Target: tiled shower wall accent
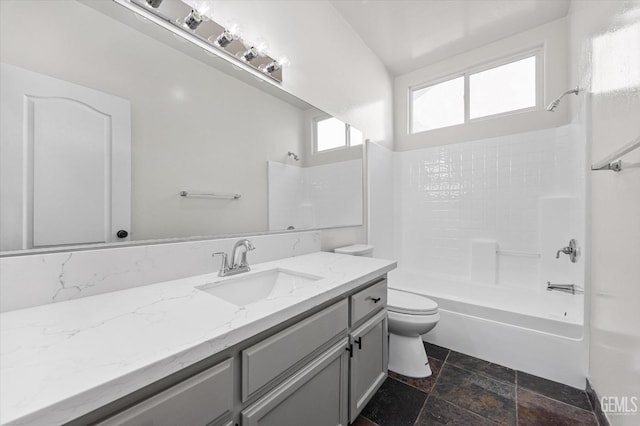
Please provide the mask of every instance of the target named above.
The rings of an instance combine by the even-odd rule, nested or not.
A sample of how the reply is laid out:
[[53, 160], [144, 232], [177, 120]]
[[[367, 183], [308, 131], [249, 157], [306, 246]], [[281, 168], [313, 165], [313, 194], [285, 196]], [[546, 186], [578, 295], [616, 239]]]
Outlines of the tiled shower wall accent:
[[[540, 254], [542, 244], [540, 240], [540, 199], [547, 197], [566, 197], [575, 198], [584, 205], [586, 139], [582, 133], [568, 126], [518, 134], [502, 137], [397, 153], [395, 157], [396, 191], [396, 204], [395, 221], [396, 235], [395, 248], [402, 268], [432, 275], [443, 275], [451, 278], [468, 280], [471, 262], [471, 241], [477, 239], [496, 240], [498, 249]], [[525, 287], [541, 284], [540, 258], [498, 255], [497, 283]], [[584, 223], [584, 217], [572, 217], [559, 215], [558, 220]], [[584, 225], [580, 234], [574, 237], [584, 242]]]
[[361, 225], [363, 221], [363, 209], [362, 160], [358, 159], [308, 167], [299, 167], [272, 161], [268, 161], [269, 187], [269, 230], [283, 230], [291, 226], [297, 229]]
[[[238, 238], [219, 239], [136, 246], [116, 248], [18, 256], [0, 258], [0, 312], [58, 302], [165, 281], [219, 271], [220, 259], [212, 259], [212, 253], [222, 251], [229, 253]], [[315, 231], [270, 235], [248, 236], [256, 248], [248, 256], [250, 263], [258, 263], [320, 251], [320, 233]]]

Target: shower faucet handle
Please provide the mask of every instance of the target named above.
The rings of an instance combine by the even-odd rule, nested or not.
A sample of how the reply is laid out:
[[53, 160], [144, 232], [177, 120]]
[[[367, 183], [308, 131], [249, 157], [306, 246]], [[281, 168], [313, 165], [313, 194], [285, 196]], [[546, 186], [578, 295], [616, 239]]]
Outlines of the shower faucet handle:
[[556, 259], [559, 259], [560, 255], [560, 253], [563, 253], [569, 256], [572, 263], [577, 263], [578, 253], [577, 243], [575, 239], [571, 239], [569, 243], [569, 246], [564, 247], [558, 250], [556, 254]]

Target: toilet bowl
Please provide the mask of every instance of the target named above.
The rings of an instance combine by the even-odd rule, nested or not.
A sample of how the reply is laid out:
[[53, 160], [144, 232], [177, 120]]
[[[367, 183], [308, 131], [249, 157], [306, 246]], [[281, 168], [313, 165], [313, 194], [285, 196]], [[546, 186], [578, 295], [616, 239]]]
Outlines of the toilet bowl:
[[[402, 375], [415, 378], [429, 377], [432, 373], [421, 336], [435, 327], [439, 320], [438, 306], [436, 302], [424, 296], [389, 287], [387, 304], [389, 336], [389, 370]], [[371, 257], [374, 246], [359, 244], [334, 249], [336, 253]]]
[[408, 377], [421, 378], [430, 376], [432, 373], [421, 336], [434, 328], [440, 319], [437, 303], [427, 297], [392, 288], [388, 288], [388, 305], [387, 306], [389, 330], [389, 370]]

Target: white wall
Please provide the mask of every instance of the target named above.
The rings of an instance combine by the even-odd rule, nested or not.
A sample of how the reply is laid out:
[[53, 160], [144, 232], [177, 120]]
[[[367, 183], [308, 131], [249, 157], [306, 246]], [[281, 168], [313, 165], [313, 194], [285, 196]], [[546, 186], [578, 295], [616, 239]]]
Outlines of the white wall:
[[[391, 77], [382, 63], [331, 4], [327, 0], [311, 1], [254, 1], [220, 0], [214, 2], [214, 12], [222, 19], [233, 19], [246, 29], [246, 37], [259, 36], [267, 40], [274, 54], [285, 54], [291, 59], [291, 66], [284, 70], [283, 88], [302, 99], [363, 131], [364, 137], [389, 148], [393, 147], [393, 101]], [[322, 250], [328, 250], [350, 244], [367, 242], [366, 222], [363, 226], [322, 231]]]
[[[559, 108], [553, 115], [545, 111], [546, 104], [577, 83], [567, 80], [566, 74], [567, 60], [566, 19], [560, 19], [487, 45], [397, 77], [394, 84], [395, 111], [395, 150], [399, 151], [506, 135], [567, 124], [568, 120], [567, 109]], [[465, 124], [413, 134], [408, 134], [408, 95], [410, 87], [460, 73], [470, 68], [479, 66], [535, 48], [544, 45], [544, 73], [543, 102], [536, 111], [525, 112], [478, 120]]]
[[[591, 302], [590, 373], [593, 386], [601, 397], [640, 397], [640, 292], [640, 168], [629, 168], [619, 173], [600, 171], [591, 172]], [[578, 81], [590, 97], [587, 114], [590, 118], [591, 162], [596, 162], [624, 144], [640, 135], [640, 1], [588, 1], [574, 0], [569, 11], [569, 35], [571, 56], [569, 79]], [[640, 420], [640, 412], [633, 415], [616, 415], [609, 413], [608, 417], [612, 425], [637, 425]], [[640, 163], [640, 150], [622, 158], [627, 163]], [[573, 113], [583, 107], [584, 98], [580, 97], [572, 101]]]
[[292, 1], [280, 0], [266, 1], [218, 0], [213, 2], [214, 14], [222, 20], [233, 19], [243, 27], [248, 38], [261, 37], [267, 41], [273, 54], [285, 54], [291, 59], [291, 66], [284, 70], [283, 88], [296, 96], [362, 130], [366, 138], [391, 148], [393, 135], [392, 110], [392, 86], [390, 77], [384, 65], [328, 1]]

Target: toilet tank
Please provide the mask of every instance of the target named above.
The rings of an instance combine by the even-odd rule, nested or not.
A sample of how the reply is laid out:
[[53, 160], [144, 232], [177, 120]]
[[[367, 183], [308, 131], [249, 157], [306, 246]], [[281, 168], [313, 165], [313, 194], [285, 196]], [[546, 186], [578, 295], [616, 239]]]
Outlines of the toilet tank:
[[335, 254], [336, 253], [357, 256], [372, 257], [374, 246], [370, 245], [360, 244], [355, 244], [334, 249]]

